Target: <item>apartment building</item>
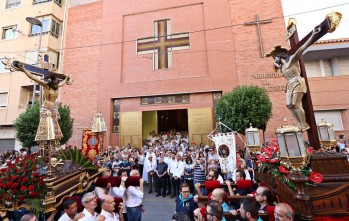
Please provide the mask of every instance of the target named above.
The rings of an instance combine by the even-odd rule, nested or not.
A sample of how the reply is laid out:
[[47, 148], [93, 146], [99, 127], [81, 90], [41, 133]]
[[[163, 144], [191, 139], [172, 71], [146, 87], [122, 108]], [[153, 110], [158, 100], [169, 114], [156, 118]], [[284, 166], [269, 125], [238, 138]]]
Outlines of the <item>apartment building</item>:
[[[64, 31], [64, 19], [66, 8], [65, 0], [0, 0], [0, 59], [7, 57], [14, 57], [18, 60], [29, 64], [36, 65], [38, 52], [46, 52], [50, 56], [50, 61], [59, 71], [62, 54], [60, 49], [63, 45], [62, 31]], [[29, 79], [21, 72], [11, 72], [3, 67], [4, 66], [0, 61], [0, 149], [1, 153], [5, 149], [18, 149], [22, 146], [15, 138], [15, 131], [13, 125], [14, 121], [26, 108], [32, 102], [34, 82]], [[37, 19], [41, 22], [42, 30], [42, 34], [40, 39], [40, 26], [27, 22], [29, 16]], [[37, 100], [39, 96], [39, 88], [36, 86], [35, 97]]]
[[333, 123], [337, 135], [342, 134], [349, 138], [349, 38], [343, 39], [321, 40], [309, 47], [304, 56], [306, 72], [309, 79], [309, 84], [314, 108], [316, 121], [318, 122], [324, 119], [325, 121]]

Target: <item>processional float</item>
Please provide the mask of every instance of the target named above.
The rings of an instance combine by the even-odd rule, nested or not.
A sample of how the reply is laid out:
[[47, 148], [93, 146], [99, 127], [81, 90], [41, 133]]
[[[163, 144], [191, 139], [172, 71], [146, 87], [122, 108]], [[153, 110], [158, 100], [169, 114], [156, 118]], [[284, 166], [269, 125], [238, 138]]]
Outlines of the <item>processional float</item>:
[[[9, 71], [22, 71], [31, 79], [43, 87], [43, 92], [44, 100], [40, 110], [40, 121], [35, 138], [39, 145], [40, 153], [39, 175], [46, 176], [43, 180], [46, 185], [47, 191], [42, 203], [43, 207], [42, 210], [44, 213], [54, 211], [62, 202], [64, 197], [80, 193], [86, 191], [97, 178], [100, 173], [94, 166], [90, 162], [86, 162], [85, 165], [91, 165], [91, 169], [96, 169], [95, 171], [89, 174], [87, 170], [78, 164], [86, 160], [85, 156], [81, 155], [78, 149], [73, 150], [69, 149], [65, 152], [61, 150], [64, 159], [71, 159], [57, 161], [57, 159], [51, 157], [51, 153], [54, 148], [60, 148], [60, 141], [63, 136], [58, 120], [60, 118], [58, 110], [59, 104], [56, 100], [59, 94], [59, 88], [66, 84], [72, 84], [72, 77], [55, 72], [53, 66], [48, 64], [47, 56], [44, 55], [41, 64], [42, 68], [20, 62], [12, 58], [8, 58], [3, 62]], [[3, 199], [0, 205], [0, 210], [15, 210], [22, 207], [29, 208], [24, 199], [20, 198], [13, 198], [14, 202], [10, 202]]]

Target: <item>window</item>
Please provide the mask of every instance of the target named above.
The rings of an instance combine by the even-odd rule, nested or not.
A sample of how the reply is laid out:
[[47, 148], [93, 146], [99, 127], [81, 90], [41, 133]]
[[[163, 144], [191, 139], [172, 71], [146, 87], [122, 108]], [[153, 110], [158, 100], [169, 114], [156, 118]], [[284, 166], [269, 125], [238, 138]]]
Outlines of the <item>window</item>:
[[[51, 18], [48, 17], [43, 19], [42, 18], [38, 18], [42, 23], [43, 28], [42, 32], [46, 34], [49, 32], [55, 37], [58, 38], [60, 34], [61, 24], [55, 20]], [[40, 33], [40, 26], [34, 25], [32, 25], [31, 28], [31, 35], [39, 35]]]
[[5, 65], [1, 62], [4, 61], [0, 59], [0, 73], [9, 72], [7, 71], [9, 70], [5, 69]]
[[48, 52], [50, 59], [50, 63], [53, 64], [55, 69], [58, 70], [59, 60], [59, 53], [56, 51], [52, 50], [48, 50]]
[[[33, 93], [30, 93], [28, 99], [28, 106], [32, 105], [32, 103]], [[35, 101], [39, 101], [40, 97], [40, 93], [38, 90], [35, 94], [34, 101], [35, 103]]]
[[343, 125], [342, 121], [341, 112], [340, 110], [330, 110], [328, 111], [316, 111], [314, 112], [316, 121], [318, 123], [323, 119], [324, 121], [332, 123], [334, 126], [334, 131], [343, 130]]
[[60, 6], [61, 6], [62, 2], [62, 0], [54, 0], [54, 2]]
[[15, 139], [0, 139], [0, 146], [2, 150], [2, 151], [7, 150], [12, 151], [10, 150], [14, 150], [15, 146]]
[[53, 1], [51, 0], [34, 0], [33, 3], [35, 4], [47, 2]]
[[[42, 21], [42, 18], [38, 18], [42, 23], [42, 28], [43, 28], [42, 32], [45, 33], [43, 32], [48, 32], [49, 30], [50, 19], [48, 18], [44, 18]], [[41, 34], [40, 33], [40, 26], [34, 25], [32, 23], [31, 30], [31, 35]]]
[[37, 61], [37, 54], [38, 54], [37, 50], [33, 51], [26, 51], [25, 54], [25, 58], [24, 62], [27, 64], [36, 65]]
[[[47, 52], [49, 56], [49, 63], [53, 64], [55, 69], [57, 70], [58, 69], [59, 59], [59, 54], [58, 52], [51, 49], [46, 48], [42, 48], [41, 51], [47, 51]], [[37, 59], [37, 51], [26, 51], [25, 54], [25, 60], [24, 62], [28, 64], [36, 65]]]
[[54, 20], [52, 20], [51, 30], [51, 34], [55, 37], [58, 38], [60, 33], [60, 24]]
[[21, 0], [7, 0], [6, 3], [5, 9], [13, 8], [16, 7], [20, 6], [21, 2]]
[[33, 0], [33, 4], [37, 4], [42, 3], [50, 2], [54, 1], [57, 5], [61, 6], [61, 4], [62, 0]]
[[8, 97], [8, 92], [0, 92], [0, 108], [5, 108], [7, 107]]
[[3, 40], [8, 39], [14, 39], [16, 36], [16, 31], [15, 33], [16, 26], [10, 26], [8, 27], [3, 27], [2, 30], [2, 38]]

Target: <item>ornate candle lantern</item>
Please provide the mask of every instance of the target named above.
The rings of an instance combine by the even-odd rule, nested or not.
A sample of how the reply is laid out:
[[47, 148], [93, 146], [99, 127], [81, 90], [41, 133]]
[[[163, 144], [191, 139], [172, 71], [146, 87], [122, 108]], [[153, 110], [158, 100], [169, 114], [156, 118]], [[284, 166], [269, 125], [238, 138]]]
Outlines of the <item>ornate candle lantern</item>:
[[276, 134], [279, 146], [281, 163], [287, 167], [290, 167], [292, 170], [290, 174], [289, 173], [288, 178], [297, 185], [297, 198], [304, 198], [310, 197], [304, 193], [304, 183], [308, 181], [308, 177], [301, 173], [300, 171], [304, 166], [308, 164], [309, 159], [302, 137], [302, 132], [300, 128], [287, 124], [287, 120], [285, 118], [285, 125], [277, 129], [275, 133]]
[[333, 149], [336, 145], [336, 140], [334, 131], [333, 126], [333, 124], [329, 122], [325, 122], [323, 118], [317, 125], [318, 132], [321, 145], [324, 149], [329, 150]]
[[256, 154], [256, 153], [261, 151], [261, 145], [260, 141], [259, 132], [258, 128], [253, 128], [251, 122], [249, 128], [245, 130], [245, 135], [247, 148], [248, 148], [250, 152]]

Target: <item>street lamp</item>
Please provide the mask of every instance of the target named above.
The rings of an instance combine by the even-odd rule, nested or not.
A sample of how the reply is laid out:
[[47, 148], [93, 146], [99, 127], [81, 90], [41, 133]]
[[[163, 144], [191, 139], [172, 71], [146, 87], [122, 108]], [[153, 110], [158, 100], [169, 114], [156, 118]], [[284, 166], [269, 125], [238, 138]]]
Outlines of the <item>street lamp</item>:
[[[26, 17], [26, 19], [30, 24], [39, 26], [40, 28], [39, 42], [38, 47], [38, 52], [37, 57], [36, 66], [39, 66], [39, 55], [41, 47], [41, 43], [43, 27], [43, 20], [41, 21], [38, 19], [34, 17]], [[35, 99], [36, 87], [36, 83], [34, 80], [33, 91], [32, 100], [32, 104], [33, 106]], [[41, 93], [40, 94], [41, 96]]]

